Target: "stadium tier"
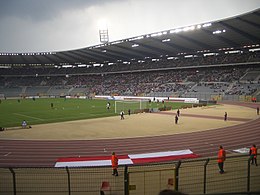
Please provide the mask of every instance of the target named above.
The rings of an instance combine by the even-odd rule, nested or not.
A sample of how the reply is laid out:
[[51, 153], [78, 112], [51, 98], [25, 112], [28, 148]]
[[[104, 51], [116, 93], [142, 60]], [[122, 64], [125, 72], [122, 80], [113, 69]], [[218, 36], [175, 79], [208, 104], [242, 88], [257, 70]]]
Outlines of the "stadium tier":
[[[62, 96], [66, 95], [75, 96], [83, 95], [88, 96], [92, 94], [99, 95], [115, 95], [163, 96], [186, 97], [196, 97], [200, 99], [212, 99], [213, 96], [220, 95], [224, 97], [228, 97], [234, 95], [258, 96], [260, 79], [260, 70], [257, 65], [252, 65], [248, 66], [239, 64], [238, 65], [230, 64], [225, 66], [211, 67], [189, 68], [171, 69], [167, 70], [158, 68], [157, 70], [149, 71], [142, 69], [136, 72], [123, 72], [117, 71], [113, 73], [87, 74], [78, 73], [70, 74], [59, 74], [58, 72], [46, 75], [39, 70], [37, 78], [35, 75], [2, 75], [0, 79], [0, 93], [8, 97], [33, 96]], [[81, 68], [77, 68], [73, 70], [80, 72]], [[32, 71], [27, 69], [28, 73]]]

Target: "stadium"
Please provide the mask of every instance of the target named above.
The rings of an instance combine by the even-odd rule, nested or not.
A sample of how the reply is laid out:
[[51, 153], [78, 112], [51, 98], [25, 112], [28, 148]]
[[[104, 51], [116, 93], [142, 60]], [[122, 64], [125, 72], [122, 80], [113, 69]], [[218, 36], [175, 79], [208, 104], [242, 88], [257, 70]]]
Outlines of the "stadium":
[[[79, 49], [57, 52], [0, 53], [0, 97], [1, 101], [0, 132], [0, 195], [60, 194], [91, 195], [97, 194], [130, 195], [157, 195], [162, 189], [170, 189], [189, 194], [260, 194], [260, 168], [252, 164], [248, 154], [252, 145], [260, 146], [260, 120], [259, 116], [260, 86], [260, 10], [258, 9], [235, 17], [147, 34]], [[219, 174], [217, 162], [217, 153], [219, 145], [223, 145], [227, 153], [225, 164], [225, 174]], [[112, 175], [110, 158], [113, 151], [119, 156], [118, 178]], [[178, 122], [173, 121], [179, 108], [180, 114]], [[125, 111], [125, 120], [120, 120], [120, 111]], [[24, 119], [28, 124], [22, 129], [21, 123]], [[227, 120], [224, 120], [224, 112], [228, 113]]]

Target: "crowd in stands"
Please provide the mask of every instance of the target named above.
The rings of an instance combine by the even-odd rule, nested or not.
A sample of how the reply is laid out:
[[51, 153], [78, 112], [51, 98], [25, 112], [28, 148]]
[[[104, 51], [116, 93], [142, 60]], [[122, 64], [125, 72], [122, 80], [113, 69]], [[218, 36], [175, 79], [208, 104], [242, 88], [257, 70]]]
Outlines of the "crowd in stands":
[[[257, 65], [244, 66], [240, 63], [252, 61], [260, 62], [259, 52], [246, 53], [200, 57], [186, 58], [171, 60], [164, 60], [153, 62], [125, 64], [120, 64], [108, 66], [87, 68], [30, 68], [22, 67], [24, 68], [1, 69], [0, 82], [0, 88], [5, 89], [24, 86], [50, 86], [50, 90], [46, 90], [54, 93], [56, 88], [57, 93], [61, 91], [67, 95], [75, 95], [73, 92], [77, 93], [82, 92], [89, 94], [109, 95], [113, 94], [124, 95], [130, 95], [151, 94], [161, 92], [175, 94], [180, 96], [189, 93], [195, 93], [206, 92], [218, 94], [243, 95], [247, 95], [252, 94], [259, 89], [260, 77], [260, 70], [257, 70]], [[251, 79], [247, 86], [240, 83], [241, 79]], [[209, 65], [224, 64], [223, 66], [213, 67]], [[100, 74], [84, 74], [87, 72], [97, 72]], [[169, 68], [174, 66], [177, 67], [186, 67], [184, 68]], [[139, 71], [131, 71], [132, 68]], [[203, 67], [197, 65], [208, 65]], [[229, 62], [233, 65], [228, 66]], [[35, 90], [30, 88], [31, 92]], [[234, 63], [240, 64], [235, 66]], [[124, 70], [127, 72], [119, 72]], [[255, 85], [251, 84], [250, 83], [256, 83]], [[165, 70], [167, 66], [169, 69]], [[24, 90], [26, 94], [26, 87]]]
[[257, 89], [259, 89], [260, 88], [258, 83], [256, 84], [245, 84], [237, 83], [226, 93], [229, 95], [250, 95], [257, 91]]
[[[142, 72], [132, 73], [105, 74], [97, 75], [86, 75], [56, 76], [20, 77], [1, 77], [0, 82], [1, 86], [5, 88], [11, 88], [21, 86], [50, 86], [51, 88], [50, 92], [63, 90], [66, 95], [73, 95], [73, 89], [78, 92], [79, 92], [81, 88], [84, 93], [100, 95], [109, 95], [113, 94], [124, 95], [135, 95], [156, 93], [159, 92], [176, 94], [180, 96], [190, 92], [195, 93], [205, 93], [207, 92], [217, 94], [228, 93], [226, 94], [246, 95], [254, 93], [259, 87], [258, 81], [255, 85], [248, 83], [246, 87], [238, 81], [246, 72], [252, 70], [248, 68], [243, 68], [224, 67], [220, 68], [207, 68], [193, 69], [161, 71]], [[227, 90], [232, 83], [231, 89]]]

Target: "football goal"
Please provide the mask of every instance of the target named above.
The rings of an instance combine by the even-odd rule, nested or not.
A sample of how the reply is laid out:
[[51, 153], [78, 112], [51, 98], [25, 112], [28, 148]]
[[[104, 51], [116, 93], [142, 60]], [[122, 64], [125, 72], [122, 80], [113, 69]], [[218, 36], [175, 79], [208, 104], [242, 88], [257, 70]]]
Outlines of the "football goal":
[[124, 100], [122, 101], [115, 101], [115, 113], [121, 113], [119, 112], [124, 111], [126, 115], [127, 114], [129, 109], [130, 109], [131, 113], [132, 113], [137, 110], [147, 109], [149, 107], [148, 104], [149, 104], [148, 100], [140, 100], [136, 101]]
[[0, 94], [0, 99], [5, 99], [5, 95], [4, 94]]

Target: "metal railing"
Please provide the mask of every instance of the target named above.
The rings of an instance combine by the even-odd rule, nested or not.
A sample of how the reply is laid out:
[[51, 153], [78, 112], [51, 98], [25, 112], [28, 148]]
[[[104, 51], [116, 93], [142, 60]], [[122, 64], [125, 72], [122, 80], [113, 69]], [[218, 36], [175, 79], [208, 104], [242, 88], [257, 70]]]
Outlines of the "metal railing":
[[238, 194], [260, 194], [260, 167], [251, 164], [247, 155], [241, 155], [239, 156], [231, 156], [226, 159], [224, 168], [226, 173], [219, 175], [216, 158], [200, 159], [187, 160], [167, 163], [127, 166], [120, 166], [118, 170], [120, 176], [116, 177], [112, 175], [111, 167], [63, 168], [0, 168], [0, 195], [45, 195], [49, 194], [56, 195], [100, 195], [102, 190], [104, 194], [123, 195], [157, 195], [161, 189], [172, 189], [192, 195], [205, 194], [219, 194], [223, 193]]

